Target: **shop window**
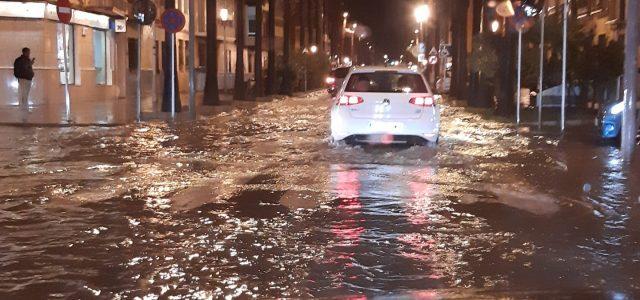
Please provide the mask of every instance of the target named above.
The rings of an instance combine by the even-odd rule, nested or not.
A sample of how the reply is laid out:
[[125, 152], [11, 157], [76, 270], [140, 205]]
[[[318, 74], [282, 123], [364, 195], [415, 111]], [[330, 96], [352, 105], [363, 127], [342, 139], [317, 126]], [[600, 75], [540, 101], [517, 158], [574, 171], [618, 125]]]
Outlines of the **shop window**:
[[[60, 83], [63, 84], [67, 83], [70, 84], [75, 84], [75, 73], [74, 36], [74, 29], [73, 25], [57, 23], [57, 59], [60, 78]], [[65, 54], [66, 52], [67, 62], [66, 67], [67, 71], [67, 75], [65, 78], [65, 67], [64, 60]], [[64, 47], [66, 42], [66, 48]]]

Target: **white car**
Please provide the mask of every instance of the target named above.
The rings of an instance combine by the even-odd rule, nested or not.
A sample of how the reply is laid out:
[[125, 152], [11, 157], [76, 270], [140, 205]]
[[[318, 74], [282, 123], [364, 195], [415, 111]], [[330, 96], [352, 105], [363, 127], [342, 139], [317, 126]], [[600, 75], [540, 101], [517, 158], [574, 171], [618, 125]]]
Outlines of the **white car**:
[[351, 70], [333, 102], [331, 113], [331, 141], [336, 142], [344, 141], [348, 143], [377, 143], [388, 144], [405, 143], [416, 144], [437, 143], [439, 138], [440, 120], [439, 110], [435, 97], [423, 76], [419, 73], [408, 68], [396, 67], [359, 67]]

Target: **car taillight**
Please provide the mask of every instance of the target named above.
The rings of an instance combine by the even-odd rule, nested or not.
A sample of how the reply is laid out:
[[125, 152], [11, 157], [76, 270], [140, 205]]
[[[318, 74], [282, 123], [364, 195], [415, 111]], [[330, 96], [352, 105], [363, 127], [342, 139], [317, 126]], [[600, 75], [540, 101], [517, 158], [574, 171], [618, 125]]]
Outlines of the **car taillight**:
[[334, 77], [327, 77], [325, 80], [326, 84], [333, 85], [335, 82], [336, 81]]
[[434, 106], [435, 102], [433, 97], [431, 96], [426, 96], [422, 97], [417, 97], [411, 98], [409, 102], [412, 104], [420, 106]]
[[339, 98], [338, 105], [347, 105], [345, 106], [351, 105], [355, 105], [360, 104], [364, 102], [363, 98], [356, 96], [350, 96], [344, 95]]

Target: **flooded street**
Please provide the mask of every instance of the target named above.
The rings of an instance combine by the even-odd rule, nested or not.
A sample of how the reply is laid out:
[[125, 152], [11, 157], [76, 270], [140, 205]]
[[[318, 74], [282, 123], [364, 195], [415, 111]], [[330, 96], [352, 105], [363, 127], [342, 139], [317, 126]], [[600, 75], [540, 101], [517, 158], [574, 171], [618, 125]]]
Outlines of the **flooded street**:
[[640, 297], [640, 165], [625, 166], [616, 147], [600, 144], [592, 127], [572, 127], [567, 135], [536, 135], [533, 129], [519, 129], [446, 105], [442, 113], [442, 137], [438, 147], [331, 146], [328, 142], [329, 99], [322, 93], [240, 107], [192, 122], [174, 124], [155, 122], [120, 127], [38, 128], [0, 127], [0, 299], [70, 298], [208, 298], [339, 297], [355, 295], [438, 298], [453, 296], [484, 297], [542, 295], [594, 296], [618, 299]]

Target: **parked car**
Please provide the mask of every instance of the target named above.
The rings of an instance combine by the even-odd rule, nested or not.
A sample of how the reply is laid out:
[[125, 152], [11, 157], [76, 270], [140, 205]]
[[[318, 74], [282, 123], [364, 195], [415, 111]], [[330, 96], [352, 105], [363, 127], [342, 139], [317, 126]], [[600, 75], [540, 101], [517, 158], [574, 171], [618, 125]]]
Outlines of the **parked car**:
[[335, 69], [331, 71], [328, 77], [326, 78], [327, 90], [332, 97], [335, 97], [338, 91], [342, 85], [345, 78], [349, 72], [350, 67], [341, 67]]
[[[610, 104], [603, 107], [598, 116], [596, 120], [599, 129], [599, 133], [603, 139], [620, 139], [621, 135], [622, 119], [622, 113], [624, 109], [624, 102], [615, 102]], [[636, 108], [640, 107], [640, 102], [636, 104]]]
[[436, 99], [423, 75], [408, 68], [400, 67], [386, 67], [359, 67], [352, 69], [346, 78], [346, 82], [339, 91], [331, 111], [331, 140], [335, 142], [342, 141], [349, 143], [373, 143], [392, 144], [401, 143], [418, 144], [437, 143], [439, 138], [440, 122], [439, 108]]

